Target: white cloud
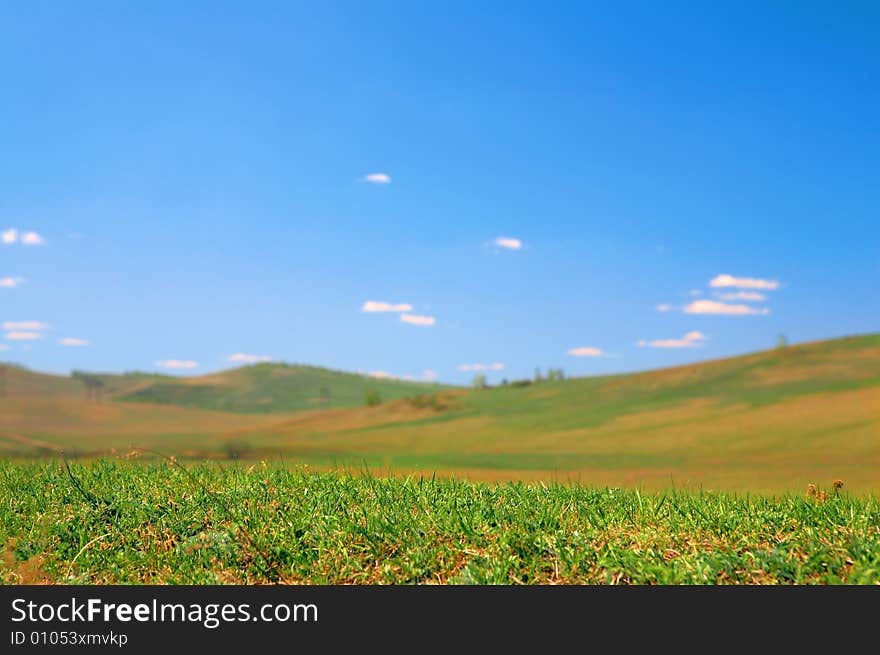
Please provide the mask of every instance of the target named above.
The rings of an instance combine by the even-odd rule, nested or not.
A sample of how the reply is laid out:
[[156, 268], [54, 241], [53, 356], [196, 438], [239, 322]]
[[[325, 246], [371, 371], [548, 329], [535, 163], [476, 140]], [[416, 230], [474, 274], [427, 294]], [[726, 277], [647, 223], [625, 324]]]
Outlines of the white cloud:
[[363, 180], [369, 183], [376, 184], [387, 184], [391, 183], [391, 177], [388, 173], [374, 173], [368, 174], [364, 176]]
[[12, 244], [18, 242], [29, 246], [42, 245], [46, 242], [41, 235], [33, 231], [29, 231], [20, 233], [16, 228], [11, 228], [0, 232], [0, 241], [4, 244]]
[[467, 372], [470, 371], [500, 371], [505, 368], [504, 364], [496, 362], [497, 363], [485, 364], [480, 363], [470, 364], [462, 364], [457, 367], [459, 371]]
[[[417, 382], [420, 380], [412, 375], [396, 375], [383, 370], [373, 370], [364, 374], [375, 379], [402, 380], [412, 382]], [[436, 380], [437, 376], [435, 372], [431, 370], [425, 370], [422, 375], [422, 380], [430, 382]]]
[[650, 341], [640, 340], [638, 343], [639, 347], [668, 348], [690, 348], [702, 346], [707, 337], [699, 331], [692, 331], [685, 334], [681, 339], [676, 339], [654, 340]]
[[7, 278], [0, 278], [0, 288], [13, 288], [17, 286], [23, 282], [22, 278], [5, 277]]
[[712, 288], [731, 287], [749, 289], [755, 289], [774, 290], [779, 288], [780, 284], [778, 281], [755, 278], [737, 278], [727, 274], [720, 274], [711, 280], [709, 284]]
[[367, 372], [367, 376], [379, 379], [395, 379], [397, 376], [394, 375], [382, 370], [377, 370], [373, 371]]
[[659, 312], [667, 312], [671, 310], [672, 309], [671, 305], [667, 304], [659, 304], [654, 308]]
[[42, 334], [38, 332], [22, 331], [13, 331], [6, 333], [5, 338], [8, 340], [37, 340], [42, 338]]
[[498, 247], [513, 250], [518, 250], [522, 248], [522, 242], [520, 239], [508, 237], [498, 237], [491, 242]]
[[717, 293], [716, 296], [721, 299], [729, 301], [732, 300], [753, 301], [758, 302], [767, 300], [767, 296], [761, 293], [750, 291], [737, 291], [739, 292], [725, 293]]
[[227, 358], [228, 362], [241, 363], [251, 363], [266, 362], [272, 359], [266, 355], [260, 355], [240, 353], [235, 353]]
[[85, 346], [89, 345], [89, 341], [82, 339], [69, 337], [67, 338], [63, 338], [58, 341], [59, 345], [74, 347]]
[[164, 368], [173, 369], [193, 369], [198, 367], [198, 363], [191, 360], [177, 360], [171, 359], [156, 362], [156, 365]]
[[380, 301], [366, 301], [362, 307], [361, 312], [410, 312], [413, 308], [410, 304], [404, 303], [396, 304]]
[[48, 329], [49, 325], [38, 321], [7, 321], [2, 324], [2, 328], [5, 330], [23, 330], [27, 331], [42, 330]]
[[573, 348], [567, 351], [567, 355], [568, 354], [572, 356], [583, 357], [599, 357], [604, 354], [602, 350], [598, 348], [592, 347], [576, 347], [578, 348]]
[[21, 242], [22, 244], [31, 246], [36, 245], [41, 245], [45, 244], [44, 239], [38, 233], [34, 232], [23, 232], [21, 235]]
[[406, 314], [400, 314], [401, 321], [414, 325], [421, 326], [433, 326], [437, 320], [433, 317], [429, 316]]
[[740, 304], [730, 304], [709, 300], [699, 300], [691, 303], [685, 307], [684, 312], [690, 314], [725, 315], [754, 315], [759, 314], [764, 315], [769, 314], [769, 309], [765, 308], [760, 309]]
[[702, 291], [698, 289], [694, 289], [689, 291], [689, 295], [692, 297], [696, 297], [701, 295]]

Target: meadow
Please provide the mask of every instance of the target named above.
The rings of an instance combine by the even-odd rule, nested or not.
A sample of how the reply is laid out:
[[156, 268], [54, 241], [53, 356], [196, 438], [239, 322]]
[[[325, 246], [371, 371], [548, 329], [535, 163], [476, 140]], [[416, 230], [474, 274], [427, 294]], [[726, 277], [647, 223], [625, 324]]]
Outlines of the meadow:
[[209, 462], [197, 465], [103, 460], [66, 466], [62, 461], [0, 464], [0, 492], [4, 498], [0, 526], [5, 546], [0, 577], [5, 584], [64, 583], [107, 584], [175, 583], [196, 584], [277, 583], [350, 584], [857, 584], [880, 583], [880, 503], [872, 496], [851, 496], [830, 482], [808, 493], [773, 496], [683, 491], [647, 492], [636, 489], [594, 488], [573, 484], [478, 483], [421, 476], [380, 478], [364, 473], [321, 472], [266, 463], [249, 464]]

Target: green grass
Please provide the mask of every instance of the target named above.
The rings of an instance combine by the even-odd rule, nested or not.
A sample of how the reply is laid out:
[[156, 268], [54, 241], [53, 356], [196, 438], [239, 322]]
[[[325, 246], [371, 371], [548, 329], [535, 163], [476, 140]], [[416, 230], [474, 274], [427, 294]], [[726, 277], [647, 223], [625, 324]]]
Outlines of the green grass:
[[830, 495], [823, 501], [801, 495], [762, 496], [676, 491], [651, 492], [567, 485], [485, 484], [427, 477], [379, 477], [318, 472], [272, 465], [171, 464], [98, 461], [73, 465], [74, 483], [60, 462], [17, 464], [0, 461], [0, 533], [6, 546], [0, 575], [6, 583], [37, 582], [102, 584], [179, 583], [459, 583], [520, 584], [553, 583], [623, 584], [804, 583], [880, 583], [880, 503], [871, 496]]

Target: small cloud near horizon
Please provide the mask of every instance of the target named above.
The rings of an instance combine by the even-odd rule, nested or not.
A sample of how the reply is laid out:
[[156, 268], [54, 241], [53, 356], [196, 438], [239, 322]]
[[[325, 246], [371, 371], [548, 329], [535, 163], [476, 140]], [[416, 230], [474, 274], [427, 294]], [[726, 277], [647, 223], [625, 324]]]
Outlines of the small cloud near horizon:
[[394, 304], [382, 301], [366, 301], [362, 306], [361, 311], [366, 313], [381, 312], [408, 312], [413, 309], [412, 305], [405, 303]]
[[639, 347], [668, 348], [688, 348], [701, 347], [707, 338], [704, 334], [698, 331], [692, 331], [687, 333], [681, 339], [650, 340], [652, 341], [641, 340], [637, 343]]
[[684, 308], [684, 312], [690, 314], [713, 315], [764, 315], [769, 314], [769, 309], [765, 308], [756, 308], [741, 304], [731, 304], [710, 300], [699, 300], [691, 303]]
[[3, 278], [0, 278], [0, 288], [14, 288], [21, 284], [24, 281], [23, 278], [17, 277], [7, 277]]
[[436, 321], [435, 317], [409, 314], [401, 314], [400, 318], [402, 322], [418, 326], [431, 326], [435, 325]]
[[10, 228], [0, 233], [0, 241], [5, 244], [10, 244], [15, 243], [18, 239], [18, 231], [14, 228]]
[[656, 311], [661, 312], [666, 312], [671, 311], [672, 307], [671, 305], [663, 303], [664, 304], [659, 304], [655, 306]]
[[235, 363], [243, 363], [247, 364], [263, 362], [267, 362], [272, 359], [266, 355], [260, 355], [240, 353], [231, 354], [227, 359], [227, 361]]
[[567, 351], [568, 355], [580, 357], [599, 357], [604, 355], [603, 351], [601, 349], [593, 347], [576, 347], [578, 348], [573, 348]]
[[89, 345], [89, 341], [84, 339], [70, 337], [59, 339], [58, 343], [63, 346], [74, 347], [80, 347]]
[[458, 370], [463, 372], [480, 371], [499, 371], [504, 370], [505, 366], [503, 363], [497, 363], [485, 364], [480, 363], [470, 364], [462, 364], [457, 367]]
[[758, 278], [739, 278], [726, 274], [720, 274], [711, 280], [709, 285], [714, 288], [735, 287], [733, 288], [751, 289], [774, 290], [779, 288], [780, 284], [777, 280], [770, 280]]
[[188, 360], [180, 360], [170, 359], [156, 362], [156, 365], [163, 368], [174, 369], [193, 369], [199, 366], [196, 361]]
[[402, 380], [412, 382], [417, 382], [421, 381], [428, 382], [434, 382], [437, 378], [436, 372], [430, 369], [427, 369], [422, 372], [421, 380], [415, 376], [411, 375], [398, 375], [382, 370], [374, 370], [361, 374], [377, 379]]
[[378, 172], [380, 173], [373, 173], [365, 175], [363, 178], [364, 181], [373, 184], [381, 184], [383, 185], [391, 183], [391, 176], [386, 173]]
[[375, 370], [367, 373], [366, 375], [373, 378], [380, 379], [396, 379], [397, 376], [382, 370]]

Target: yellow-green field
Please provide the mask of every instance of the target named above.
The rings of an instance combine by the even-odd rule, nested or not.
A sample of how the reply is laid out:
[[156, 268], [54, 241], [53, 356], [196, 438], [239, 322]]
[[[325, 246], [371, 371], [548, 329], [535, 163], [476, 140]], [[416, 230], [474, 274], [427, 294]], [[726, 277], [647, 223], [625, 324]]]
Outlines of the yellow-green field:
[[[130, 379], [127, 383], [107, 378], [108, 396], [100, 403], [86, 399], [74, 382], [17, 370], [6, 397], [0, 398], [0, 456], [23, 459], [60, 450], [86, 457], [128, 452], [134, 448], [152, 449], [180, 457], [279, 459], [318, 467], [368, 468], [393, 473], [427, 472], [480, 480], [577, 480], [588, 486], [667, 488], [671, 486], [756, 492], [804, 491], [809, 483], [827, 484], [840, 478], [852, 493], [880, 491], [880, 333], [799, 345], [740, 357], [651, 372], [475, 390], [397, 386], [385, 396], [393, 399], [373, 407], [362, 406], [360, 389], [343, 393], [347, 407], [293, 411], [270, 390], [280, 377], [295, 378], [296, 372], [276, 373], [270, 364], [250, 367], [236, 379]], [[332, 378], [323, 378], [324, 391], [301, 387], [300, 398], [333, 398]], [[237, 411], [220, 411], [220, 406], [238, 407]]]
[[165, 461], [137, 466], [108, 459], [65, 466], [59, 462], [0, 463], [0, 492], [7, 501], [0, 509], [0, 584], [243, 584], [247, 583], [348, 584], [877, 584], [880, 580], [880, 506], [874, 496], [854, 496], [830, 484], [812, 494], [769, 496], [673, 490], [662, 492], [592, 488], [574, 484], [491, 484], [425, 477], [376, 478], [253, 463], [186, 463]]

